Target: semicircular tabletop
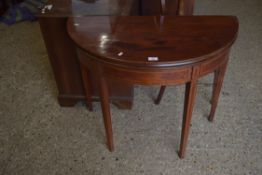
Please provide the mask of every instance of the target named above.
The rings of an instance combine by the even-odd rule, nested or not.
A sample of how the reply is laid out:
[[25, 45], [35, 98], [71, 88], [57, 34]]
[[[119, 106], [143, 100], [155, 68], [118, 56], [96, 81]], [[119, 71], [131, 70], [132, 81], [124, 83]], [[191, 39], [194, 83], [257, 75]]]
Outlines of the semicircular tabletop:
[[125, 64], [139, 66], [147, 65], [148, 66], [172, 66], [190, 64], [205, 60], [224, 49], [230, 47], [236, 38], [238, 29], [238, 22], [236, 17], [230, 16], [146, 16], [121, 16], [117, 17], [101, 16], [95, 17], [77, 17], [69, 18], [67, 26], [69, 34], [76, 44], [95, 58], [100, 60], [117, 64]]

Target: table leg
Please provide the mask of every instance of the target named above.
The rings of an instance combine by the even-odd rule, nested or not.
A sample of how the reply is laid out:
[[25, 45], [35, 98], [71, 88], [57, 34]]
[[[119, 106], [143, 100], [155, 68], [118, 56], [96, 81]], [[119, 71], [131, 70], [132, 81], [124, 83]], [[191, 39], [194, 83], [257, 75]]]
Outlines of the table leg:
[[214, 73], [213, 87], [212, 95], [210, 103], [211, 101], [211, 105], [214, 100], [214, 96], [216, 87], [218, 80], [219, 71], [217, 70], [215, 70]]
[[92, 98], [92, 93], [91, 82], [89, 76], [88, 71], [82, 64], [81, 66], [81, 70], [83, 82], [85, 90], [86, 100], [86, 101], [89, 111], [93, 111]]
[[185, 157], [185, 153], [188, 140], [189, 133], [191, 121], [193, 110], [196, 95], [197, 87], [197, 81], [198, 69], [194, 69], [196, 70], [193, 70], [192, 80], [190, 82], [186, 83], [185, 95], [184, 106], [183, 118], [182, 127], [181, 138], [180, 145], [179, 156], [181, 159]]
[[162, 98], [166, 88], [166, 86], [161, 86], [160, 91], [159, 89], [159, 93], [157, 98], [154, 102], [156, 103], [154, 104], [158, 104], [156, 105], [160, 104], [160, 102]]
[[214, 117], [215, 113], [219, 98], [220, 93], [222, 86], [225, 73], [226, 72], [227, 62], [226, 63], [219, 67], [215, 72], [214, 81], [212, 97], [211, 104], [211, 109], [208, 119], [209, 121], [213, 121], [214, 119]]
[[108, 147], [111, 152], [114, 150], [113, 139], [113, 135], [112, 126], [110, 110], [109, 97], [108, 86], [106, 81], [104, 77], [100, 76], [99, 81], [99, 90], [101, 101], [101, 106], [104, 120], [105, 132], [106, 130], [107, 143]]

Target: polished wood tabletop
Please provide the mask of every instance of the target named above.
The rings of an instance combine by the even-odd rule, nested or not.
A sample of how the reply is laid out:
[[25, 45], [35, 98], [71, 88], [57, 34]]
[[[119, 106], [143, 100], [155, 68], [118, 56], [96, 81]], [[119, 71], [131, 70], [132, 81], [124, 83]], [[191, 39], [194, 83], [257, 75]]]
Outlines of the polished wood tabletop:
[[[195, 63], [207, 59], [218, 52], [231, 46], [236, 37], [238, 24], [236, 18], [232, 16], [193, 16], [176, 17], [170, 16], [133, 16], [129, 17], [88, 17], [70, 18], [68, 22], [68, 32], [77, 45], [98, 59], [114, 64], [126, 64], [136, 66], [149, 66], [156, 67], [175, 66]], [[158, 61], [149, 61], [148, 57], [157, 57]]]
[[186, 147], [189, 135], [189, 131], [197, 89], [197, 83], [199, 78], [210, 73], [215, 73], [212, 99], [210, 113], [208, 117], [209, 121], [213, 121], [229, 57], [230, 49], [237, 36], [238, 30], [238, 21], [236, 17], [230, 16], [181, 16], [177, 17], [171, 16], [120, 16], [118, 17], [89, 17], [69, 18], [67, 25], [68, 33], [77, 46], [78, 54], [82, 72], [82, 76], [86, 92], [86, 99], [90, 110], [92, 110], [92, 98], [91, 100], [92, 88], [90, 85], [90, 77], [95, 76], [98, 81], [97, 86], [99, 89], [99, 93], [104, 120], [108, 147], [110, 151], [114, 150], [112, 125], [109, 101], [109, 81], [116, 80], [128, 84], [151, 85], [161, 85], [161, 89], [156, 104], [159, 104], [166, 85], [186, 84], [185, 93], [184, 108], [179, 155], [180, 159], [185, 157]]

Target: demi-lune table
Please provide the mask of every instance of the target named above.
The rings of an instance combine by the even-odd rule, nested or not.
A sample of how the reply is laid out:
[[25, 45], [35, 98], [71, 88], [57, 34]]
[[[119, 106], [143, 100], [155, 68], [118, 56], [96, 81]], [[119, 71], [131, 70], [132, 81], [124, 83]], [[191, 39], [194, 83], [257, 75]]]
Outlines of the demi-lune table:
[[160, 85], [163, 87], [169, 85], [186, 84], [183, 119], [179, 154], [180, 158], [184, 158], [188, 138], [190, 125], [194, 103], [197, 90], [197, 82], [199, 78], [211, 73], [215, 72], [215, 76], [211, 109], [209, 120], [213, 120], [223, 80], [228, 62], [230, 49], [237, 36], [238, 28], [238, 21], [236, 17], [230, 16], [182, 16], [178, 17], [172, 16], [120, 16], [114, 17], [104, 16], [102, 17], [75, 17], [69, 18], [67, 27], [69, 35], [76, 44], [86, 91], [86, 97], [91, 110], [92, 102], [91, 98], [92, 90], [89, 85], [90, 83], [91, 71], [96, 76], [99, 92], [105, 127], [108, 147], [111, 152], [114, 148], [112, 127], [109, 102], [109, 90], [108, 85], [110, 81], [118, 81], [124, 84], [153, 85]]

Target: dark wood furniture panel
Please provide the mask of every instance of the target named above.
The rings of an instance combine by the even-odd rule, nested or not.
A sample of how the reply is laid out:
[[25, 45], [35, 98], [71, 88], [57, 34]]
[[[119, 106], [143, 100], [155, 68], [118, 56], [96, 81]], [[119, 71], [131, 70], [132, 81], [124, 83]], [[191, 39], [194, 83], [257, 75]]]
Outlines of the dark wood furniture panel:
[[[58, 101], [61, 106], [72, 106], [79, 101], [85, 99], [84, 88], [82, 81], [79, 62], [78, 63], [77, 55], [75, 47], [73, 43], [69, 37], [66, 28], [66, 24], [67, 18], [57, 17], [59, 18], [39, 18], [39, 22], [42, 33], [46, 46], [50, 61], [54, 74], [58, 90]], [[115, 88], [111, 88], [110, 95], [111, 98], [118, 107], [130, 109], [132, 107], [133, 89], [133, 85], [124, 84], [116, 82], [111, 82], [110, 86]], [[94, 75], [92, 79], [92, 87], [93, 91], [92, 100], [97, 101], [98, 99], [98, 91], [96, 85], [96, 76]]]
[[73, 44], [70, 39], [65, 29], [65, 25], [68, 18], [53, 18], [39, 18], [39, 22], [42, 33], [46, 46], [49, 57], [50, 62], [53, 69], [54, 74], [57, 85], [58, 91], [59, 92], [58, 99], [61, 106], [71, 106], [75, 104], [78, 100], [83, 98], [84, 91], [80, 73], [79, 64], [76, 58], [77, 58], [76, 51]]
[[0, 16], [1, 16], [7, 11], [8, 7], [6, 0], [1, 0], [0, 3]]

